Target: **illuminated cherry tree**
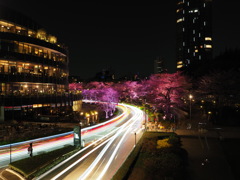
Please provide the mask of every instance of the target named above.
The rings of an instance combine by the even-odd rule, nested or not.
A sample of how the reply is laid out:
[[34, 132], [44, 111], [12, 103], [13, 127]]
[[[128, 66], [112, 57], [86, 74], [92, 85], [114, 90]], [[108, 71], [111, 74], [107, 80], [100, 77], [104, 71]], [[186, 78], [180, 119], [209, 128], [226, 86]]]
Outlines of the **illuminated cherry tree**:
[[71, 92], [82, 91], [83, 89], [83, 84], [81, 83], [70, 83], [69, 86], [69, 91]]
[[111, 87], [105, 86], [102, 83], [101, 86], [94, 86], [99, 88], [89, 89], [83, 90], [82, 94], [84, 99], [87, 100], [91, 100], [97, 103], [99, 108], [100, 109], [104, 111], [106, 115], [106, 118], [113, 115], [113, 113], [116, 109], [116, 106], [119, 100], [119, 93]]
[[191, 85], [188, 81], [187, 77], [183, 75], [179, 72], [172, 74], [156, 74], [152, 75], [148, 81], [145, 89], [146, 93], [146, 100], [164, 113], [166, 119], [172, 119], [173, 115], [176, 114], [177, 109], [183, 105], [183, 101], [182, 98], [190, 87]]
[[[150, 105], [156, 111], [160, 111], [164, 114], [166, 119], [171, 119], [178, 109], [180, 107], [184, 104], [182, 99], [185, 93], [187, 92], [191, 85], [188, 80], [186, 76], [185, 76], [179, 72], [172, 74], [157, 74], [151, 75], [149, 79], [144, 80], [140, 81], [124, 81], [116, 83], [96, 82], [98, 81], [91, 82], [84, 85], [82, 91], [83, 99], [92, 100], [98, 102], [100, 109], [106, 113], [106, 118], [113, 115], [116, 105], [120, 99], [127, 102], [136, 103], [146, 103]], [[82, 87], [78, 87], [74, 83], [69, 89], [79, 89]]]

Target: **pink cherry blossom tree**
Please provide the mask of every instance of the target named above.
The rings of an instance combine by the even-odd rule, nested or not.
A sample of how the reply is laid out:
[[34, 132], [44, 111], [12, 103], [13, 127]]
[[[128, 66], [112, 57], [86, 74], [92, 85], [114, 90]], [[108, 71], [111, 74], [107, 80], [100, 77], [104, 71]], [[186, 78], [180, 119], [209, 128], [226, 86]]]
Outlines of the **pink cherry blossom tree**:
[[189, 82], [187, 77], [183, 75], [179, 72], [172, 74], [157, 74], [151, 75], [149, 80], [147, 81], [147, 85], [145, 90], [147, 91], [146, 98], [149, 103], [153, 104], [156, 108], [160, 110], [165, 114], [165, 118], [167, 119], [171, 119], [178, 109], [179, 108], [183, 106], [183, 101], [182, 99], [185, 94], [191, 86]]

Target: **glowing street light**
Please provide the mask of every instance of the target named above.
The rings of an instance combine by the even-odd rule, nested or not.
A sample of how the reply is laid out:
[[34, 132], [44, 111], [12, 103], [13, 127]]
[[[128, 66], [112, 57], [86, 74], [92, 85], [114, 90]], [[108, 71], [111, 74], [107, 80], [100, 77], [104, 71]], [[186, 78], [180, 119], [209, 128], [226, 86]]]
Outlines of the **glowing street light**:
[[190, 105], [190, 112], [189, 110], [190, 116], [190, 122], [191, 120], [191, 110], [192, 112], [191, 108], [191, 104], [193, 96], [191, 94], [189, 95]]

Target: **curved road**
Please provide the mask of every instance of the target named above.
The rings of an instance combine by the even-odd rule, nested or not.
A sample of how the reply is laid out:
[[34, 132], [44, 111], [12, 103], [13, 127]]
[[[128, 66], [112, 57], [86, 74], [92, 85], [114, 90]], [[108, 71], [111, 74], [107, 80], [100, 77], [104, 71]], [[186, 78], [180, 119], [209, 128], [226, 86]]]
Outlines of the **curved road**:
[[[60, 134], [41, 138], [31, 140], [22, 142], [9, 144], [0, 146], [0, 168], [6, 167], [10, 162], [10, 160], [13, 162], [21, 159], [29, 157], [27, 149], [29, 147], [29, 143], [33, 143], [33, 155], [35, 155], [61, 148], [67, 145], [73, 145], [73, 131], [68, 132]], [[87, 127], [82, 129], [81, 133], [82, 137], [82, 141], [84, 138], [85, 144], [86, 145], [87, 145], [95, 141], [116, 128], [118, 124], [122, 123], [126, 118], [129, 114], [129, 109], [123, 105], [119, 104], [117, 107], [119, 108], [122, 113], [118, 116], [110, 120], [103, 123], [98, 124], [94, 126]]]
[[131, 112], [128, 116], [128, 118], [115, 129], [114, 132], [94, 147], [89, 146], [81, 150], [78, 155], [70, 158], [48, 172], [37, 178], [38, 179], [49, 179], [53, 180], [58, 179], [69, 179], [73, 180], [82, 179], [95, 179], [111, 179], [112, 177], [124, 162], [135, 146], [135, 143], [139, 140], [142, 135], [143, 129], [142, 131], [143, 112], [139, 109], [133, 106], [125, 105]]
[[[77, 154], [65, 161], [57, 167], [46, 173], [42, 176], [36, 179], [110, 179], [121, 165], [133, 149], [136, 142], [142, 135], [142, 130], [141, 132], [143, 117], [144, 119], [143, 112], [139, 109], [129, 105], [119, 104], [118, 107], [123, 111], [121, 115], [106, 122], [93, 126], [82, 129], [81, 135], [87, 146], [84, 148]], [[31, 141], [33, 144], [34, 154], [53, 150], [61, 147], [67, 144], [73, 144], [73, 131], [70, 132], [48, 137], [17, 143], [11, 145], [11, 156], [12, 160], [16, 160], [28, 157], [27, 150], [28, 145]], [[6, 166], [9, 162], [10, 157], [9, 148], [9, 144], [4, 146], [0, 146], [1, 167]]]

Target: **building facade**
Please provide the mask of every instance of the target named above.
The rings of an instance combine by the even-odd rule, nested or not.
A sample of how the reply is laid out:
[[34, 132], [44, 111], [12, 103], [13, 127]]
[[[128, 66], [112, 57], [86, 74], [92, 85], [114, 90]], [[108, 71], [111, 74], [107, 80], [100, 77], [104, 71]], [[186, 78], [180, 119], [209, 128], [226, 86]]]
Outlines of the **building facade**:
[[68, 54], [68, 48], [58, 42], [56, 37], [48, 33], [38, 24], [31, 19], [6, 7], [0, 7], [0, 92], [1, 98], [0, 107], [0, 120], [2, 121], [12, 119], [16, 120], [25, 118], [40, 116], [47, 114], [58, 114], [61, 108], [71, 108], [72, 104], [72, 100], [68, 91], [68, 65], [69, 61]]
[[207, 61], [212, 59], [212, 4], [212, 0], [177, 0], [176, 17], [176, 32], [177, 30], [176, 39], [177, 37], [176, 44], [176, 50], [177, 70], [181, 70], [185, 69], [192, 63], [199, 61]]
[[164, 64], [164, 60], [159, 57], [157, 57], [154, 61], [154, 74], [165, 73], [166, 71]]

